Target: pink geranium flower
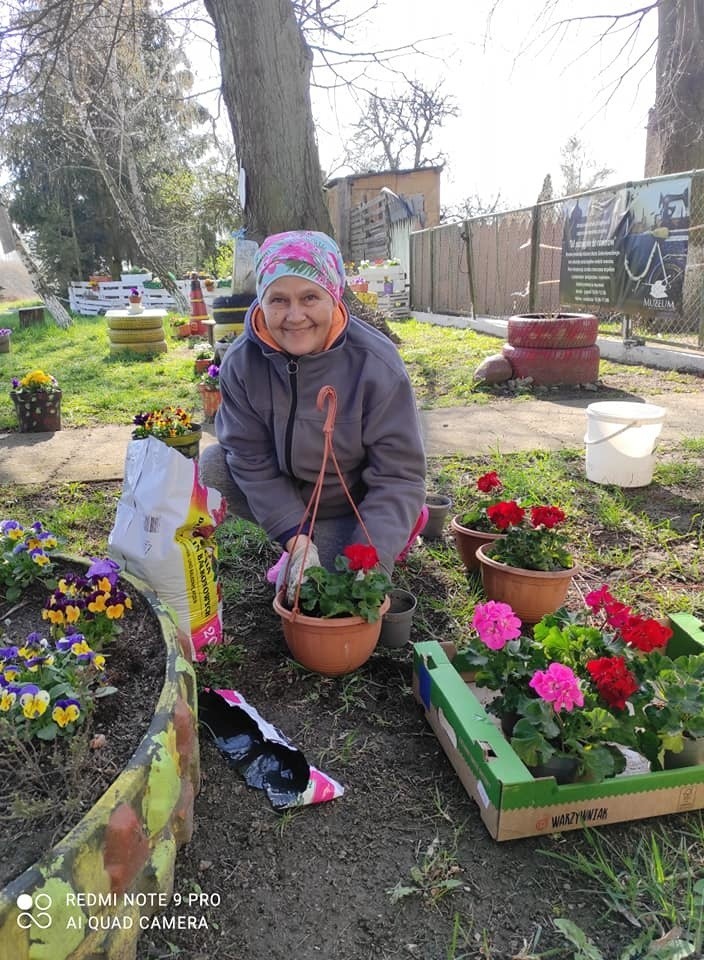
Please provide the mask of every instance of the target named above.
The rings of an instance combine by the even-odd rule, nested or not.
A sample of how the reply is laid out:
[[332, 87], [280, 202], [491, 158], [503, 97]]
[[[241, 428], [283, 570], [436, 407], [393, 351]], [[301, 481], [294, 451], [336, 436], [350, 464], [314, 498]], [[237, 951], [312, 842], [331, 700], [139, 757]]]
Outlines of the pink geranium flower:
[[565, 665], [558, 663], [552, 663], [545, 671], [536, 671], [528, 685], [544, 700], [553, 704], [555, 711], [563, 710], [570, 712], [577, 706], [582, 707], [584, 703], [584, 697], [577, 678], [572, 670]]
[[501, 650], [507, 642], [520, 636], [521, 630], [521, 621], [514, 613], [510, 605], [502, 602], [489, 601], [484, 604], [478, 604], [475, 608], [472, 620], [472, 626], [477, 632], [481, 641], [492, 650]]

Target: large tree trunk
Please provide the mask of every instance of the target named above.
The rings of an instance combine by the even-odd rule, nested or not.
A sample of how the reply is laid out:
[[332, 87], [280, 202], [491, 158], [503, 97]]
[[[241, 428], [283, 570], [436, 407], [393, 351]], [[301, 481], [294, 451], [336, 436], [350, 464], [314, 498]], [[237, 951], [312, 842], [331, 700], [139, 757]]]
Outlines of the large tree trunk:
[[653, 176], [704, 168], [704, 5], [701, 0], [660, 0], [658, 7], [658, 41], [656, 65], [656, 97], [648, 125], [648, 140], [646, 148], [646, 176]]
[[223, 95], [229, 114], [239, 162], [246, 172], [246, 195], [245, 218], [247, 237], [260, 242], [267, 235], [293, 229], [313, 229], [332, 234], [332, 228], [322, 190], [322, 178], [312, 115], [309, 86], [312, 56], [296, 20], [291, 0], [203, 0], [214, 24], [220, 56]]

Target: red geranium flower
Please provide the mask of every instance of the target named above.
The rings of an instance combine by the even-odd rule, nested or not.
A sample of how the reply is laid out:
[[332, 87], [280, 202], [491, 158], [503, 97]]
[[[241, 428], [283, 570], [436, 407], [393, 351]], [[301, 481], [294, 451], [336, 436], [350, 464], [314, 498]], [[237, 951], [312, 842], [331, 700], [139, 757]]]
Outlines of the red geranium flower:
[[626, 699], [638, 690], [638, 683], [635, 677], [628, 669], [624, 657], [603, 657], [587, 662], [587, 668], [597, 688], [599, 694], [609, 706], [619, 709], [626, 709]]
[[604, 609], [606, 617], [606, 622], [615, 629], [621, 629], [628, 621], [631, 616], [632, 608], [612, 598], [611, 598], [604, 604]]
[[531, 522], [533, 527], [543, 526], [548, 529], [552, 529], [561, 523], [566, 519], [566, 515], [562, 510], [555, 506], [538, 506], [531, 508]]
[[511, 526], [515, 526], [521, 523], [525, 515], [526, 511], [517, 504], [513, 499], [512, 501], [505, 501], [492, 505], [487, 508], [487, 515], [493, 524], [500, 530], [504, 530]]
[[665, 646], [673, 634], [672, 630], [653, 619], [648, 619], [635, 615], [629, 617], [626, 623], [620, 626], [621, 635], [625, 643], [643, 652], [650, 652], [657, 648]]
[[379, 562], [379, 558], [376, 550], [372, 545], [358, 544], [352, 544], [343, 549], [343, 555], [349, 559], [349, 569], [354, 571], [361, 570], [365, 572], [374, 568]]
[[479, 490], [484, 493], [489, 493], [494, 490], [502, 489], [502, 482], [495, 471], [491, 471], [478, 478], [476, 485]]
[[604, 585], [598, 590], [592, 591], [585, 596], [585, 604], [593, 610], [598, 611], [606, 607], [608, 603], [614, 602], [614, 598], [609, 591], [608, 585]]

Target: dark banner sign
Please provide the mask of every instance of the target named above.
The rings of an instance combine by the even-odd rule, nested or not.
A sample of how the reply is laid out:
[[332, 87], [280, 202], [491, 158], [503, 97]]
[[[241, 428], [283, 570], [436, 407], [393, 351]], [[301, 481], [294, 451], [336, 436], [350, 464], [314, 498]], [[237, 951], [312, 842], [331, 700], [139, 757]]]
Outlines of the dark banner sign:
[[574, 306], [609, 307], [629, 313], [644, 315], [681, 312], [683, 283], [687, 254], [690, 208], [691, 178], [682, 177], [608, 191], [566, 201], [560, 281], [560, 302]]

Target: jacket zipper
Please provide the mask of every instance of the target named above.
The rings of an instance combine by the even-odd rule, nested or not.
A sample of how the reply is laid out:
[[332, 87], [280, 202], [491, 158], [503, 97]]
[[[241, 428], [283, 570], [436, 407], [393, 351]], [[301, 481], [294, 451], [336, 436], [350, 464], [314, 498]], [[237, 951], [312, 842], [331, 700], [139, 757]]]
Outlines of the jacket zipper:
[[299, 367], [298, 362], [296, 358], [289, 358], [287, 365], [287, 369], [291, 393], [291, 401], [285, 436], [285, 459], [289, 475], [293, 478], [292, 455], [292, 440], [294, 423], [297, 406], [297, 378]]

